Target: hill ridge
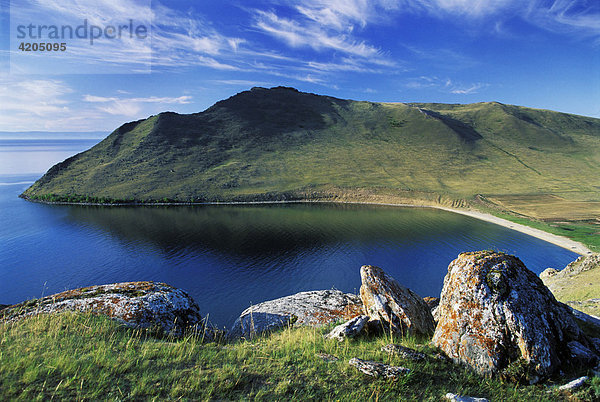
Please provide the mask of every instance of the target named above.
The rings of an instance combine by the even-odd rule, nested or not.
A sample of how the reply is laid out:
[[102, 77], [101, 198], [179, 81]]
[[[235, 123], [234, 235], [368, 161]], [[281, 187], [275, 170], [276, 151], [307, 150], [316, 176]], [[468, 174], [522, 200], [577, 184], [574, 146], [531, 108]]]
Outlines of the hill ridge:
[[[54, 166], [21, 196], [33, 200], [58, 201], [113, 200], [151, 202], [168, 200], [178, 202], [266, 200], [279, 199], [337, 199], [342, 200], [441, 203], [477, 203], [477, 195], [492, 199], [529, 195], [552, 196], [565, 201], [600, 201], [596, 178], [600, 176], [600, 119], [492, 102], [467, 104], [415, 103], [384, 103], [349, 100], [303, 92], [287, 87], [262, 88], [256, 87], [218, 102], [201, 112], [186, 114], [166, 112], [122, 125], [94, 147]], [[598, 216], [598, 209], [585, 216]]]

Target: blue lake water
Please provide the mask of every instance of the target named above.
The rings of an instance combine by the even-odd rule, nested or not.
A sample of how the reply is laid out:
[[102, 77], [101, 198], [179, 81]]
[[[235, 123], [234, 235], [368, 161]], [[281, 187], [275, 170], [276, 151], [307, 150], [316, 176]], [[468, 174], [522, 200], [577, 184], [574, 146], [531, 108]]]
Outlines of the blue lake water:
[[[41, 175], [40, 167], [48, 168], [54, 163], [91, 146], [93, 142], [80, 140], [63, 144], [23, 141], [6, 145], [0, 139], [0, 156], [11, 159], [12, 170], [0, 172], [0, 303], [9, 304], [77, 287], [125, 281], [149, 280], [165, 282], [185, 290], [199, 303], [202, 313], [218, 326], [230, 326], [241, 311], [252, 304], [306, 290], [335, 288], [347, 292], [357, 292], [360, 285], [359, 269], [362, 264], [377, 265], [422, 296], [438, 296], [449, 264], [460, 252], [495, 248], [519, 256], [529, 269], [537, 273], [548, 267], [562, 268], [578, 256], [572, 252], [515, 231], [468, 217], [434, 209], [322, 204], [303, 204], [240, 206], [154, 207], [103, 207], [46, 205], [27, 202], [16, 197]], [[6, 159], [0, 166], [10, 166]], [[23, 170], [19, 174], [19, 158]]]

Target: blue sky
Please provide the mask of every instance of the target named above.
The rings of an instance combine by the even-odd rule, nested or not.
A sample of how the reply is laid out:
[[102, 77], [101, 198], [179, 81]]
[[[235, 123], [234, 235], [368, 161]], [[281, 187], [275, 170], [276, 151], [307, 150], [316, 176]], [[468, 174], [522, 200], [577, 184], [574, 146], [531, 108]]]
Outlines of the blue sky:
[[[600, 1], [531, 0], [305, 0], [301, 1], [255, 0], [223, 1], [77, 0], [12, 0], [0, 0], [0, 131], [111, 131], [123, 123], [168, 110], [183, 113], [200, 112], [216, 102], [253, 86], [291, 86], [304, 91], [351, 99], [376, 101], [464, 103], [493, 101], [600, 117]], [[21, 42], [39, 40], [17, 38], [17, 25], [25, 21], [37, 24], [77, 24], [85, 20], [102, 27], [131, 20], [150, 27], [148, 38], [112, 40], [100, 38], [92, 45], [67, 39], [67, 52], [25, 53], [16, 48]]]

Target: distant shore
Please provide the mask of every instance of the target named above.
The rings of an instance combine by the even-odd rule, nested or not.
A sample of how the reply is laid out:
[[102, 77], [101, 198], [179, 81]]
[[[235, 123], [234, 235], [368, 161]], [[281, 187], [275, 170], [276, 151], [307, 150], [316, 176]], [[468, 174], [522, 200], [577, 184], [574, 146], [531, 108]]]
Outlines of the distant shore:
[[499, 225], [531, 236], [564, 248], [581, 255], [589, 255], [594, 253], [583, 244], [565, 237], [546, 232], [542, 230], [534, 228], [497, 217], [493, 215], [470, 209], [461, 209], [442, 206], [438, 205], [399, 203], [390, 203], [358, 201], [314, 200], [307, 199], [293, 200], [238, 201], [214, 202], [166, 202], [144, 203], [137, 202], [129, 203], [115, 203], [111, 204], [101, 203], [71, 202], [55, 202], [31, 199], [23, 195], [19, 196], [29, 201], [46, 204], [93, 206], [179, 206], [212, 205], [251, 205], [315, 203], [370, 205], [392, 206], [397, 207], [430, 208], [442, 210], [467, 216]]
[[[496, 224], [531, 236], [564, 248], [581, 255], [589, 255], [594, 253], [591, 250], [581, 243], [562, 236], [557, 235], [524, 225], [512, 222], [508, 220], [489, 214], [474, 210], [459, 209], [441, 206], [431, 205], [398, 204], [390, 203], [356, 202], [337, 202], [335, 203], [352, 204], [379, 205], [391, 206], [410, 207], [431, 208], [443, 210], [471, 217]], [[319, 203], [324, 201], [315, 201]], [[316, 202], [314, 201], [306, 201], [309, 202]]]

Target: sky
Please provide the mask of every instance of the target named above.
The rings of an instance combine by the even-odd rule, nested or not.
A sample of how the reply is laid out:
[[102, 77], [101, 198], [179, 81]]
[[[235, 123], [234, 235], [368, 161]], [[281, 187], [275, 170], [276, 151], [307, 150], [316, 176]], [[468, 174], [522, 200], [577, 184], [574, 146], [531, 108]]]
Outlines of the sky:
[[[124, 123], [166, 111], [198, 113], [218, 101], [255, 86], [289, 86], [304, 91], [347, 99], [392, 102], [423, 102], [468, 103], [492, 101], [553, 110], [600, 118], [600, 1], [596, 0], [287, 0], [203, 0], [199, 1], [181, 0], [0, 0], [0, 131], [111, 131]], [[19, 45], [48, 42], [65, 44], [65, 51], [23, 51]], [[80, 38], [68, 33], [81, 25]], [[116, 38], [116, 28], [122, 26], [121, 35]]]

